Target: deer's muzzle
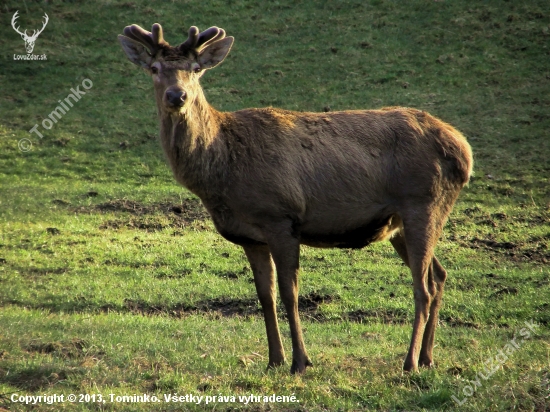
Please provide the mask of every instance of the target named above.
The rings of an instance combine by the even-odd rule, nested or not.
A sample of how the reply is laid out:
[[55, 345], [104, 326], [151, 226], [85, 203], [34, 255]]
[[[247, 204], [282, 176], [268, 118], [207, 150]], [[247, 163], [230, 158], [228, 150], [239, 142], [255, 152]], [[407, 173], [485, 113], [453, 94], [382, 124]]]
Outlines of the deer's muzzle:
[[181, 88], [177, 87], [171, 87], [166, 90], [164, 97], [165, 103], [170, 107], [174, 108], [178, 108], [182, 107], [185, 101], [186, 97], [186, 93]]

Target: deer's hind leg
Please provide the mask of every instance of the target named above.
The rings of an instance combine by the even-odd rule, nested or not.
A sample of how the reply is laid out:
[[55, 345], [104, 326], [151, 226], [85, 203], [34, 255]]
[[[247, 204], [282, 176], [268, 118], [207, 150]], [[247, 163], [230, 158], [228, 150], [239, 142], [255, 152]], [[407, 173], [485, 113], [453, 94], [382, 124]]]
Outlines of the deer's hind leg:
[[410, 235], [406, 238], [404, 230], [399, 231], [390, 240], [394, 248], [406, 265], [410, 267], [413, 278], [413, 282], [415, 305], [415, 317], [410, 348], [404, 366], [405, 371], [416, 370], [418, 366], [433, 366], [432, 354], [436, 327], [438, 320], [438, 314], [441, 303], [446, 272], [432, 253], [441, 231], [441, 225], [432, 226], [427, 222], [420, 222], [416, 219], [408, 225]]
[[433, 367], [433, 351], [435, 335], [435, 331], [438, 323], [438, 315], [442, 300], [444, 287], [447, 274], [445, 270], [441, 265], [435, 256], [432, 258], [432, 265], [430, 266], [428, 278], [430, 292], [435, 291], [432, 302], [431, 302], [429, 318], [424, 332], [419, 360], [419, 366]]

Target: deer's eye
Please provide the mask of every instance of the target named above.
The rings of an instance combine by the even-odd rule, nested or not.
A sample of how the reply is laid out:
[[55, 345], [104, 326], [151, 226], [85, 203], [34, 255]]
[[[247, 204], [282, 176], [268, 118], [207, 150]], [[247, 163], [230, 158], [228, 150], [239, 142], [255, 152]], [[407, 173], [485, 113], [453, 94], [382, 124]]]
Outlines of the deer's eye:
[[158, 68], [154, 66], [152, 68], [151, 66], [151, 71], [153, 74], [157, 74], [158, 72]]
[[194, 73], [199, 73], [201, 70], [201, 68], [199, 67], [195, 67], [193, 70]]

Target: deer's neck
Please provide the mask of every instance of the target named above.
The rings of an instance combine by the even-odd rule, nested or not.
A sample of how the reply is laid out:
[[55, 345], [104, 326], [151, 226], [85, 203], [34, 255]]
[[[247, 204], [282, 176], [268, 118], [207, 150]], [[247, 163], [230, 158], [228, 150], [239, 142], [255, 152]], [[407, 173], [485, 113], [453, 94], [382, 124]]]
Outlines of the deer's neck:
[[216, 190], [217, 186], [224, 183], [219, 181], [219, 175], [225, 171], [227, 156], [227, 147], [224, 143], [221, 131], [221, 124], [225, 115], [217, 111], [209, 105], [201, 89], [194, 93], [193, 101], [188, 101], [182, 110], [176, 114], [172, 113], [160, 112], [161, 127], [160, 136], [162, 145], [176, 180], [203, 199], [210, 197], [210, 193]]

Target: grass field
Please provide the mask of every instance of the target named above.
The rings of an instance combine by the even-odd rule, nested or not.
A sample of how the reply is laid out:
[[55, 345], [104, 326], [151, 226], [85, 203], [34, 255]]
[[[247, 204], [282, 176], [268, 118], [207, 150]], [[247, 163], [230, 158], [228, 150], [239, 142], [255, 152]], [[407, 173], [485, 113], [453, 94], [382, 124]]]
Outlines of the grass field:
[[[478, 2], [361, 0], [331, 2], [283, 1], [257, 2], [241, 0], [192, 2], [100, 1], [5, 1], [1, 4], [0, 115], [0, 410], [72, 411], [273, 410], [322, 411], [383, 410], [550, 411], [550, 183], [550, 5], [547, 0]], [[354, 109], [399, 105], [424, 109], [454, 125], [467, 136], [475, 154], [475, 176], [460, 197], [435, 253], [449, 272], [434, 353], [436, 368], [405, 375], [401, 370], [412, 330], [413, 306], [411, 275], [387, 242], [361, 250], [325, 250], [302, 247], [300, 305], [306, 343], [315, 366], [301, 376], [290, 376], [290, 365], [267, 371], [267, 343], [263, 321], [244, 252], [218, 235], [197, 198], [175, 184], [157, 141], [158, 128], [151, 79], [128, 61], [115, 38], [131, 22], [149, 29], [154, 21], [163, 24], [167, 41], [178, 44], [190, 25], [223, 27], [237, 40], [224, 64], [203, 76], [202, 83], [211, 105], [224, 111], [267, 106], [306, 111]], [[45, 61], [15, 61], [13, 55], [25, 54], [24, 43], [9, 23], [18, 9], [21, 28], [39, 28], [44, 11], [50, 22], [36, 41], [34, 54], [47, 54]], [[38, 126], [43, 138], [28, 131], [43, 120], [77, 85], [86, 94], [48, 130]], [[90, 394], [89, 402], [24, 405], [13, 396]], [[157, 395], [161, 403], [118, 402], [116, 396]], [[203, 396], [201, 403], [164, 402], [164, 394]], [[290, 335], [284, 317], [281, 322], [285, 348], [290, 356]], [[293, 396], [300, 402], [262, 401], [272, 395]], [[262, 396], [244, 406], [238, 396]], [[539, 325], [529, 333], [525, 321]]]

